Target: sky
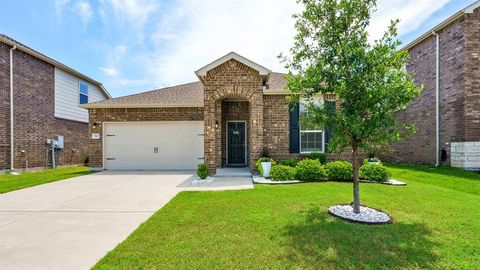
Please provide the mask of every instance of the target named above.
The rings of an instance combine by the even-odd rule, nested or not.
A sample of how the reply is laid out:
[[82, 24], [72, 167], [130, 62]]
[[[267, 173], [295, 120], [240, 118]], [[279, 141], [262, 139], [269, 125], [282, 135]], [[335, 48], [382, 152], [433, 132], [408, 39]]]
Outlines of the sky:
[[[197, 80], [194, 71], [228, 53], [233, 51], [274, 71], [286, 72], [277, 57], [281, 52], [287, 53], [292, 44], [295, 32], [291, 15], [301, 9], [295, 0], [106, 0], [89, 1], [84, 0], [3, 0], [0, 12], [0, 33], [5, 34], [28, 46], [101, 82], [114, 97], [190, 82]], [[381, 36], [391, 19], [397, 18], [401, 20], [399, 27], [399, 37], [402, 42], [408, 43], [475, 0], [378, 0], [378, 10], [373, 16], [369, 32], [372, 39]]]

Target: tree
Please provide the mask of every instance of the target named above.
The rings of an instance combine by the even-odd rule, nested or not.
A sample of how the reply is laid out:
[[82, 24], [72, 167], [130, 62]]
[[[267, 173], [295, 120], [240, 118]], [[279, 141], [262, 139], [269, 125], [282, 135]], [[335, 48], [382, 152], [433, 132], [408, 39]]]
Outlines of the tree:
[[[397, 122], [396, 113], [403, 109], [421, 93], [422, 87], [415, 86], [412, 78], [404, 67], [409, 56], [407, 51], [396, 49], [402, 44], [397, 38], [398, 20], [393, 20], [381, 38], [370, 42], [367, 28], [370, 23], [371, 15], [376, 9], [376, 0], [297, 0], [305, 6], [303, 12], [293, 15], [296, 20], [296, 33], [289, 57], [279, 55], [289, 71], [287, 88], [290, 92], [290, 103], [298, 103], [300, 99], [305, 99], [308, 112], [307, 120], [301, 122], [312, 125], [324, 125], [332, 128], [332, 137], [327, 147], [334, 152], [341, 152], [351, 150], [354, 175], [353, 184], [353, 212], [360, 213], [359, 182], [358, 174], [360, 162], [359, 151], [369, 152], [374, 149], [387, 146], [389, 142], [397, 141], [415, 132], [414, 124]], [[334, 94], [338, 103], [334, 111], [313, 101], [313, 97], [320, 94]]]

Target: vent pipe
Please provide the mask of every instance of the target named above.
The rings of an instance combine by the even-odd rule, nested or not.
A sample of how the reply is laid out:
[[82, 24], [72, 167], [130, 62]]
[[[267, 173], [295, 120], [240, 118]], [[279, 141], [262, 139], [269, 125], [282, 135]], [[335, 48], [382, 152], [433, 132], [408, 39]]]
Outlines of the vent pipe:
[[440, 131], [439, 124], [440, 126], [439, 103], [439, 99], [440, 77], [440, 38], [438, 33], [434, 31], [431, 33], [435, 36], [436, 40], [436, 59], [435, 92], [435, 166], [439, 166], [440, 164]]
[[17, 45], [14, 45], [10, 50], [10, 170], [12, 174], [14, 171], [14, 118], [14, 114], [13, 110], [14, 108], [14, 104], [13, 79], [14, 74], [13, 69], [13, 51], [17, 49]]

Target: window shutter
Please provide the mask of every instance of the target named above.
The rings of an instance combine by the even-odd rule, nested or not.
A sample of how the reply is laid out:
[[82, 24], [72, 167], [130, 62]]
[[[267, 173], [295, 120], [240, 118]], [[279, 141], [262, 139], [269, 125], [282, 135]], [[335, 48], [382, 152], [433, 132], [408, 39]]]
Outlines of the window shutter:
[[289, 135], [290, 143], [290, 153], [300, 153], [300, 149], [299, 145], [300, 137], [299, 139], [300, 134], [299, 121], [299, 104], [297, 103], [298, 104], [290, 105], [289, 116], [289, 125], [290, 137]]
[[[328, 142], [330, 141], [332, 134], [332, 128], [331, 126], [327, 126], [325, 129], [325, 152], [329, 152], [328, 146]], [[328, 100], [329, 101], [325, 101], [325, 107], [326, 113], [330, 114], [335, 112], [336, 108], [336, 101], [332, 101]]]

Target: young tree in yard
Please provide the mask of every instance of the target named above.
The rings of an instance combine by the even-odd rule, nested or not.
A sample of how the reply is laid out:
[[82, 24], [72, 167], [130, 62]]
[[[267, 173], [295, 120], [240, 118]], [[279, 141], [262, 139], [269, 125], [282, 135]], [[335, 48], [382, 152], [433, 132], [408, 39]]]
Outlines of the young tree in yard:
[[[376, 0], [298, 0], [304, 7], [303, 12], [294, 15], [296, 32], [293, 46], [290, 50], [291, 56], [287, 57], [280, 56], [290, 71], [287, 88], [291, 93], [289, 102], [298, 103], [300, 99], [306, 100], [308, 115], [304, 124], [328, 126], [332, 128], [332, 137], [328, 144], [329, 149], [335, 152], [351, 150], [354, 175], [353, 184], [353, 193], [354, 197], [353, 212], [360, 213], [359, 182], [359, 151], [367, 152], [380, 147], [386, 146], [389, 142], [396, 141], [414, 132], [414, 125], [398, 122], [395, 113], [403, 109], [421, 93], [421, 87], [416, 87], [411, 77], [404, 67], [408, 57], [408, 51], [398, 51], [400, 43], [396, 37], [398, 20], [393, 21], [380, 39], [369, 42], [367, 29], [372, 15], [376, 8]], [[327, 93], [335, 95], [338, 104], [336, 110], [328, 110], [327, 106], [322, 106], [312, 100], [314, 96]]]

